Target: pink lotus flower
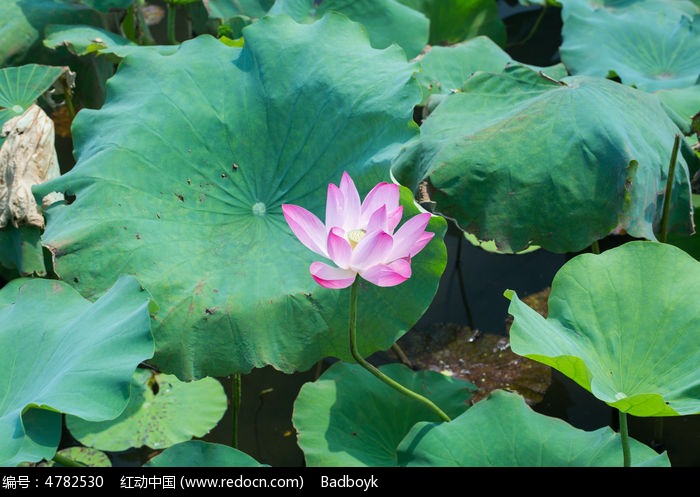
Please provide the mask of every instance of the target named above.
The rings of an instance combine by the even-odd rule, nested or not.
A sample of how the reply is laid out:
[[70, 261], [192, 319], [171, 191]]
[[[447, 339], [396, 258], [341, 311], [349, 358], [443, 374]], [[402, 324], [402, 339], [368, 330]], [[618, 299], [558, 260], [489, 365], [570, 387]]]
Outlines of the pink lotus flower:
[[378, 286], [386, 287], [398, 285], [411, 277], [411, 258], [421, 251], [433, 237], [435, 233], [424, 231], [432, 214], [426, 213], [416, 215], [404, 223], [398, 231], [394, 232], [402, 217], [403, 209], [399, 204], [399, 185], [381, 182], [370, 191], [362, 202], [353, 181], [347, 173], [343, 173], [339, 187], [333, 184], [328, 185], [325, 225], [311, 212], [299, 206], [287, 204], [282, 205], [283, 213], [288, 224], [296, 236], [308, 249], [334, 262], [335, 267], [322, 262], [312, 262], [310, 272], [315, 281], [324, 288], [339, 289], [349, 287], [355, 280], [357, 275]]

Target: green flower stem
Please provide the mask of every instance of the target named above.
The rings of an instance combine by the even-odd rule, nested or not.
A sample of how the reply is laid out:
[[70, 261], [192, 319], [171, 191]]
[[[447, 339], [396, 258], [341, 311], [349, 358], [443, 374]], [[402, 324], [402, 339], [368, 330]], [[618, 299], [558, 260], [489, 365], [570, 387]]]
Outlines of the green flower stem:
[[619, 411], [619, 430], [621, 438], [621, 442], [623, 451], [623, 463], [624, 467], [631, 467], [631, 457], [629, 441], [627, 419], [627, 415], [625, 412]]
[[600, 250], [599, 243], [596, 239], [591, 245], [591, 253], [597, 255], [601, 254]]
[[240, 411], [242, 387], [241, 378], [241, 373], [232, 374], [232, 405], [231, 403], [233, 425], [232, 434], [233, 448], [238, 448], [239, 415]]
[[368, 362], [359, 354], [356, 341], [356, 329], [358, 290], [359, 278], [356, 278], [351, 287], [350, 312], [349, 335], [351, 353], [358, 364], [359, 364], [383, 382], [401, 393], [422, 403], [435, 412], [443, 421], [450, 422], [452, 419], [430, 400], [423, 396], [407, 388], [390, 378]]
[[391, 345], [391, 349], [396, 355], [400, 360], [400, 361], [408, 367], [411, 368], [414, 366], [406, 354], [397, 342]]
[[466, 291], [466, 287], [461, 269], [461, 261], [462, 247], [464, 239], [464, 236], [460, 235], [458, 237], [458, 244], [456, 252], [454, 271], [456, 272], [458, 281], [461, 299], [468, 323], [472, 330], [476, 330], [478, 329], [474, 321], [470, 305], [469, 304]]
[[323, 371], [323, 359], [322, 359], [318, 361], [317, 362], [315, 368], [314, 377], [314, 381], [318, 379], [321, 375]]
[[75, 118], [76, 114], [75, 108], [72, 99], [72, 90], [66, 76], [63, 76], [62, 80], [63, 90], [64, 90], [65, 102], [71, 121]]
[[518, 41], [510, 45], [508, 48], [511, 48], [521, 46], [527, 43], [534, 35], [538, 29], [547, 11], [548, 4], [544, 4], [541, 10], [532, 27], [525, 37]]
[[[661, 243], [666, 243], [668, 232], [668, 222], [671, 200], [672, 189], [675, 173], [676, 162], [680, 144], [680, 134], [676, 133], [675, 137], [670, 160], [665, 192], [664, 197], [663, 211], [659, 230], [658, 239]], [[664, 422], [662, 417], [654, 418], [654, 432], [653, 445], [659, 448], [663, 446], [663, 426]]]
[[86, 465], [82, 463], [69, 458], [58, 453], [56, 453], [52, 459], [56, 463], [61, 465], [65, 467], [86, 467]]
[[172, 45], [178, 44], [177, 40], [175, 36], [175, 29], [176, 7], [172, 4], [168, 2], [166, 3], [167, 11], [167, 38], [168, 42]]
[[664, 198], [663, 211], [658, 238], [660, 242], [665, 243], [667, 238], [668, 224], [668, 220], [670, 208], [672, 188], [674, 179], [677, 157], [680, 144], [680, 134], [676, 134], [675, 137], [669, 167]]
[[140, 45], [155, 45], [156, 42], [151, 33], [142, 11], [145, 6], [145, 0], [137, 0], [137, 3], [134, 7], [134, 14], [135, 12], [138, 28], [138, 33], [137, 37]]

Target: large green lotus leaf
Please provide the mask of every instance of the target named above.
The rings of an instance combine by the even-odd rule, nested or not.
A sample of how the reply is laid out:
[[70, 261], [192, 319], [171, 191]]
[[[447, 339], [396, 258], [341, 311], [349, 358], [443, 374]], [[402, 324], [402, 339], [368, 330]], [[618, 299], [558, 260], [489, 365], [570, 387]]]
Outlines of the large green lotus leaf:
[[[350, 360], [347, 333], [350, 290], [334, 291], [317, 286], [309, 274], [310, 263], [321, 258], [298, 242], [283, 218], [281, 204], [297, 204], [324, 218], [327, 184], [337, 184], [346, 169], [364, 196], [378, 181], [389, 180], [389, 164], [403, 143], [418, 133], [411, 114], [421, 95], [403, 52], [397, 47], [379, 51], [370, 47], [362, 27], [342, 16], [331, 13], [317, 23], [299, 24], [286, 16], [269, 16], [247, 27], [245, 48], [233, 49], [206, 35], [184, 43], [173, 56], [140, 51], [126, 57], [109, 83], [110, 96], [101, 111], [81, 110], [73, 126], [78, 164], [58, 180], [35, 187], [34, 191], [69, 191], [77, 196], [71, 205], [55, 204], [48, 208], [44, 244], [53, 252], [55, 271], [86, 295], [99, 295], [117, 273], [135, 274], [161, 306], [154, 329], [157, 348], [153, 363], [183, 379], [231, 374], [270, 364], [285, 372], [308, 369], [320, 358], [331, 355]], [[366, 354], [385, 349], [412, 327], [431, 302], [446, 262], [444, 219], [434, 215], [427, 229], [438, 234], [413, 260], [413, 277], [397, 287], [382, 288], [360, 284], [359, 347]], [[408, 189], [403, 189], [404, 217], [416, 215], [419, 209]]]
[[700, 413], [700, 349], [696, 346], [700, 338], [700, 307], [695, 297], [700, 279], [700, 263], [675, 246], [654, 242], [634, 241], [598, 255], [582, 254], [567, 262], [555, 276], [548, 302], [548, 319], [533, 311], [512, 292], [507, 292], [511, 299], [509, 311], [514, 317], [510, 332], [512, 350], [518, 354], [550, 365], [575, 381], [598, 398], [621, 411], [637, 416], [674, 416]]
[[[67, 284], [61, 281], [38, 279], [16, 279], [7, 284], [0, 292], [0, 376], [3, 380], [0, 391], [0, 465], [15, 465], [24, 461], [31, 462], [52, 457], [56, 450], [61, 431], [60, 411], [96, 421], [115, 418], [125, 407], [129, 398], [130, 378], [138, 364], [152, 356], [154, 349], [149, 316], [150, 297], [132, 276], [123, 276], [99, 299], [93, 303], [86, 300]], [[29, 420], [26, 414], [32, 412]]]
[[99, 53], [104, 54], [111, 54], [117, 57], [117, 59], [121, 59], [133, 53], [151, 51], [162, 56], [173, 55], [178, 49], [178, 45], [111, 45], [99, 50]]
[[80, 0], [77, 2], [73, 1], [72, 3], [81, 3], [89, 7], [102, 12], [108, 12], [112, 9], [127, 9], [133, 4], [133, 0]]
[[111, 56], [110, 60], [115, 63], [119, 63], [122, 58], [135, 52], [154, 51], [161, 55], [169, 55], [175, 53], [178, 47], [174, 45], [138, 45], [123, 37], [100, 28], [88, 26], [58, 25], [49, 25], [46, 29], [46, 37], [43, 42], [46, 47], [54, 49], [64, 46], [75, 55], [83, 56], [92, 53], [103, 54]]
[[695, 85], [685, 88], [675, 88], [657, 91], [655, 93], [662, 103], [669, 115], [681, 130], [686, 134], [690, 134], [692, 130], [691, 124], [694, 116], [700, 113], [700, 85]]
[[[16, 466], [38, 461], [51, 459], [55, 454], [61, 438], [63, 417], [60, 413], [34, 406], [28, 406], [21, 414], [21, 425], [16, 432], [17, 436], [8, 447], [0, 447], [0, 467], [7, 466]], [[12, 420], [5, 420], [0, 414], [0, 430], [4, 429], [3, 424]], [[14, 455], [10, 455], [11, 451], [15, 451]]]
[[[460, 90], [472, 74], [478, 71], [493, 72], [503, 71], [507, 66], [516, 63], [512, 58], [493, 41], [485, 36], [478, 36], [464, 42], [454, 45], [445, 47], [439, 46], [432, 47], [429, 52], [422, 56], [419, 61], [420, 72], [416, 76], [424, 91], [424, 104], [428, 95], [437, 93], [448, 94]], [[561, 63], [553, 66], [544, 68], [530, 66], [535, 70], [541, 70], [550, 77], [558, 80], [568, 75], [565, 67]]]
[[20, 276], [28, 276], [32, 275], [43, 276], [47, 275], [45, 265], [43, 248], [41, 244], [41, 229], [34, 226], [20, 226], [18, 229], [11, 225], [7, 225], [4, 229], [0, 229], [0, 266], [10, 270]]
[[204, 5], [208, 13], [210, 18], [227, 19], [240, 16], [250, 18], [258, 18], [263, 17], [274, 4], [274, 0], [204, 0]]
[[[607, 426], [590, 432], [575, 428], [560, 419], [539, 414], [533, 411], [518, 394], [500, 390], [493, 392], [485, 399], [476, 403], [473, 407], [451, 422], [442, 424], [423, 422], [417, 423], [399, 445], [399, 466], [475, 467], [600, 467], [623, 466], [622, 446], [620, 436]], [[630, 438], [632, 466], [646, 466], [669, 467], [670, 462], [666, 453], [660, 454], [642, 443]]]
[[[463, 230], [482, 240], [494, 240], [501, 251], [518, 252], [533, 244], [554, 252], [576, 252], [616, 230], [623, 229], [633, 237], [654, 239], [662, 214], [663, 197], [671, 151], [678, 129], [665, 112], [655, 96], [608, 80], [581, 76], [564, 78], [561, 82], [553, 81], [523, 66], [513, 66], [498, 74], [477, 73], [463, 86], [463, 93], [449, 94], [422, 124], [420, 141], [415, 139], [393, 166], [400, 183], [416, 188], [421, 180], [428, 179], [432, 187], [430, 197], [436, 203], [435, 211], [454, 219]], [[669, 226], [674, 232], [693, 233], [689, 172], [684, 157], [679, 155], [675, 172]]]
[[75, 416], [66, 415], [66, 425], [74, 438], [84, 445], [106, 451], [120, 451], [145, 446], [155, 449], [162, 449], [189, 440], [194, 437], [202, 437], [217, 425], [227, 409], [227, 398], [222, 386], [216, 379], [210, 377], [191, 382], [182, 382], [172, 375], [151, 373], [151, 370], [141, 369], [136, 371], [132, 380], [130, 401], [124, 411], [115, 419], [97, 422], [87, 421]]
[[83, 5], [64, 3], [57, 0], [2, 0], [0, 4], [0, 66], [21, 64], [22, 60], [32, 54], [31, 50], [38, 45], [47, 24], [59, 23], [101, 25], [99, 13]]
[[192, 440], [175, 445], [167, 449], [147, 462], [143, 467], [266, 467], [244, 452], [228, 446], [216, 443], [212, 443], [196, 440]]
[[334, 11], [345, 15], [350, 19], [363, 25], [367, 29], [372, 46], [376, 48], [385, 48], [395, 42], [403, 48], [409, 58], [415, 57], [422, 51], [428, 41], [429, 23], [428, 19], [420, 13], [393, 0], [327, 0], [320, 2], [313, 0], [277, 0], [269, 11], [269, 15], [285, 14], [289, 15], [299, 22], [312, 22], [321, 17], [327, 12]]
[[666, 88], [680, 88], [695, 85], [700, 75], [700, 9], [689, 2], [676, 2], [670, 3], [666, 0], [629, 0], [609, 2], [563, 1], [562, 17], [563, 23], [562, 34], [563, 40], [560, 50], [561, 59], [572, 74], [606, 77], [611, 73], [617, 75], [623, 83], [648, 91], [653, 91]]
[[96, 52], [101, 52], [105, 49], [114, 48], [122, 46], [136, 46], [136, 44], [121, 36], [101, 28], [90, 26], [81, 26], [56, 24], [47, 26], [43, 43], [46, 47], [55, 49], [61, 46], [64, 46], [73, 53], [81, 56]]
[[429, 44], [434, 45], [444, 45], [457, 43], [481, 35], [487, 36], [501, 46], [506, 44], [506, 27], [500, 17], [497, 3], [490, 0], [399, 0], [401, 3], [425, 14], [430, 21]]
[[[89, 467], [111, 467], [112, 465], [111, 461], [105, 453], [89, 447], [74, 446], [64, 449], [58, 451], [57, 454], [62, 456], [74, 462], [77, 462]], [[39, 467], [64, 467], [64, 466], [52, 460], [42, 462], [36, 465]]]
[[[439, 417], [423, 404], [402, 394], [385, 384], [359, 365], [339, 362], [333, 365], [316, 381], [303, 386], [294, 404], [293, 423], [297, 431], [298, 444], [303, 451], [307, 466], [368, 466], [373, 467], [396, 466], [397, 460], [396, 447], [414, 424], [419, 421], [440, 421]], [[431, 371], [413, 371], [402, 364], [389, 364], [380, 368], [385, 374], [406, 387], [429, 398], [449, 416], [457, 416], [470, 406], [468, 402], [476, 388], [471, 383]]]

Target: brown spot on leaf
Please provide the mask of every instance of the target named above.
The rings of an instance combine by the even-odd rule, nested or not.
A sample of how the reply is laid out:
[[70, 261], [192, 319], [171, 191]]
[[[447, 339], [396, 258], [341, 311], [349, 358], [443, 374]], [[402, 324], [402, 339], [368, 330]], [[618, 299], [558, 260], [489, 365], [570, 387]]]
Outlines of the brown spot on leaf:
[[201, 295], [205, 292], [202, 291], [207, 281], [206, 278], [202, 278], [202, 279], [198, 281], [196, 286], [194, 288], [194, 292], [191, 292], [195, 295]]
[[46, 245], [46, 247], [52, 254], [54, 258], [59, 258], [65, 255], [67, 253], [63, 249], [56, 246]]

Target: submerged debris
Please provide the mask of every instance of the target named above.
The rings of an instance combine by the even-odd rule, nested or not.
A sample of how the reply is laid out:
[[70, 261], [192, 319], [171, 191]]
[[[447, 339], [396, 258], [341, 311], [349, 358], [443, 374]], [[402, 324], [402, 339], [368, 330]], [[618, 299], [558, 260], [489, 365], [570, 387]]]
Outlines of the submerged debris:
[[[431, 370], [469, 381], [479, 388], [472, 399], [474, 404], [496, 389], [504, 389], [514, 391], [522, 395], [531, 406], [542, 400], [551, 383], [551, 367], [516, 354], [510, 349], [508, 335], [481, 332], [473, 330], [469, 327], [451, 323], [434, 324], [430, 329], [419, 330], [415, 329], [400, 339], [398, 343], [415, 368]], [[536, 294], [523, 298], [525, 302], [546, 317], [549, 288]]]

